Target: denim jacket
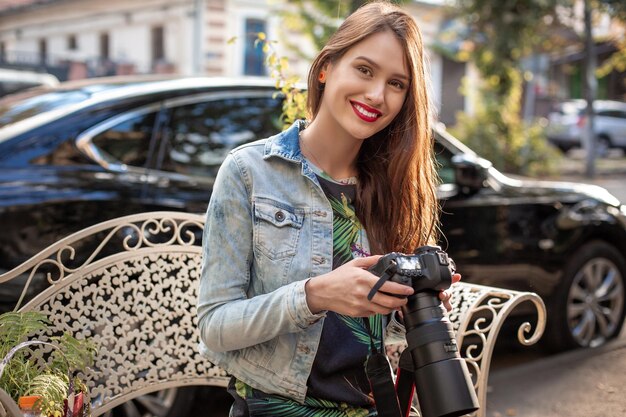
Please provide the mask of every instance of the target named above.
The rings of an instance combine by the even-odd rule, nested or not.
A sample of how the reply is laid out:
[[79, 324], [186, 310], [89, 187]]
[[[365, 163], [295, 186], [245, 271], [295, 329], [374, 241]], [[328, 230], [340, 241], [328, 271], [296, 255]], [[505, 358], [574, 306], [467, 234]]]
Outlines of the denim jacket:
[[[314, 172], [302, 155], [299, 145], [299, 131], [305, 125], [300, 121], [276, 136], [244, 145], [230, 152], [219, 170], [208, 207], [203, 239], [203, 259], [197, 308], [201, 340], [200, 351], [213, 363], [255, 388], [303, 402], [306, 394], [308, 377], [317, 351], [325, 313], [313, 314], [306, 303], [305, 284], [308, 278], [331, 272], [333, 249], [332, 229], [333, 225], [332, 210]], [[392, 319], [396, 331], [402, 331]]]

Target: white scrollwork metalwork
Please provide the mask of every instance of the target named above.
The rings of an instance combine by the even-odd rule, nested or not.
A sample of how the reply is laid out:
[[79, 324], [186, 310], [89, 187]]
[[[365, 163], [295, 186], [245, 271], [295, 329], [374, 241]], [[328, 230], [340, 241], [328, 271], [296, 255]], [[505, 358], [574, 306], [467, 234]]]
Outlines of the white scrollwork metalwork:
[[[200, 215], [170, 212], [152, 212], [118, 218], [80, 231], [52, 245], [24, 264], [0, 276], [0, 284], [28, 274], [20, 304], [33, 278], [46, 280], [48, 287], [25, 304], [22, 310], [37, 310], [46, 313], [53, 322], [53, 333], [69, 332], [76, 337], [90, 337], [98, 347], [95, 364], [86, 377], [94, 401], [93, 416], [100, 415], [117, 405], [143, 394], [167, 388], [191, 385], [226, 385], [229, 377], [223, 370], [211, 364], [198, 354], [197, 347], [199, 340], [197, 329], [196, 302], [201, 256], [200, 242], [204, 218]], [[529, 300], [535, 305], [539, 317], [532, 336], [526, 337], [533, 328], [526, 322], [518, 330], [519, 341], [526, 345], [535, 343], [542, 334], [545, 324], [545, 308], [538, 295], [464, 283], [453, 285], [453, 311], [448, 315], [457, 334], [457, 342], [472, 374], [481, 407], [476, 416], [486, 416], [486, 394], [488, 371], [495, 340], [503, 322], [514, 307]], [[388, 350], [393, 360], [404, 347]], [[46, 340], [50, 334], [39, 339]]]
[[[457, 344], [461, 349], [460, 356], [464, 358], [470, 372], [481, 408], [477, 411], [468, 415], [474, 417], [486, 417], [486, 397], [487, 393], [489, 368], [496, 339], [505, 320], [518, 305], [524, 302], [532, 302], [537, 312], [537, 321], [534, 327], [528, 322], [521, 324], [518, 330], [518, 341], [524, 345], [530, 345], [537, 342], [545, 330], [546, 316], [545, 307], [540, 297], [533, 293], [515, 291], [460, 282], [451, 288], [453, 309], [448, 315], [456, 334]], [[407, 345], [397, 345], [386, 350], [395, 369], [400, 353]], [[525, 336], [532, 333], [529, 338]]]

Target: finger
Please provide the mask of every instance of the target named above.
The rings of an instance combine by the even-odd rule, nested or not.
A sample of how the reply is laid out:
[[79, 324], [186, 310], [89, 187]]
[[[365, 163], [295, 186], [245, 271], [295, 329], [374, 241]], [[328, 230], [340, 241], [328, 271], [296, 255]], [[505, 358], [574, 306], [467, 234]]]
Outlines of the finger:
[[383, 284], [379, 290], [385, 293], [397, 295], [402, 296], [408, 296], [413, 295], [414, 291], [412, 287], [395, 282], [388, 281]]
[[452, 277], [452, 282], [453, 284], [459, 282], [461, 279], [461, 274], [455, 273]]
[[374, 256], [363, 257], [359, 257], [355, 258], [351, 261], [349, 262], [353, 265], [352, 266], [364, 268], [368, 268], [376, 264], [378, 261], [382, 256], [383, 255], [372, 255]]
[[392, 308], [388, 308], [377, 304], [372, 304], [370, 307], [367, 315], [370, 316], [375, 314], [379, 314], [386, 315], [391, 314], [391, 313], [396, 310]]
[[452, 294], [446, 291], [441, 291], [439, 294], [439, 298], [448, 312], [452, 310], [452, 306], [450, 301]]
[[378, 292], [372, 299], [371, 302], [377, 305], [386, 309], [394, 310], [398, 309], [403, 306], [408, 302], [406, 297], [401, 298], [394, 296], [389, 295]]

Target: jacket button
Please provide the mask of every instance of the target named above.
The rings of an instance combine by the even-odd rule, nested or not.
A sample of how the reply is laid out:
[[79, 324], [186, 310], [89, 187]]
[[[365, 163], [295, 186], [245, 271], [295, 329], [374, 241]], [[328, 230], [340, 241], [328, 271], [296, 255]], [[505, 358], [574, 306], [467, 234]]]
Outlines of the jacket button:
[[275, 214], [275, 218], [278, 222], [282, 222], [285, 218], [285, 214], [281, 211], [277, 211]]

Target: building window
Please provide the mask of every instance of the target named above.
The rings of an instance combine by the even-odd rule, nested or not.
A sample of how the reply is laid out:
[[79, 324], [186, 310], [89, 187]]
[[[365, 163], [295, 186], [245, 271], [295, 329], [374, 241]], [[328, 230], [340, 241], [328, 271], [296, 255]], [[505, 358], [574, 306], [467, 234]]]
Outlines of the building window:
[[6, 58], [6, 46], [5, 42], [0, 42], [0, 62], [5, 62]]
[[109, 34], [107, 33], [101, 33], [100, 36], [99, 42], [100, 46], [100, 58], [103, 60], [108, 60], [110, 57], [110, 41]]
[[151, 39], [152, 43], [152, 59], [153, 63], [157, 63], [165, 58], [164, 43], [164, 29], [162, 26], [152, 27]]
[[68, 50], [77, 50], [78, 48], [76, 35], [72, 35], [74, 34], [70, 35], [69, 35], [67, 39], [67, 46]]
[[246, 19], [245, 26], [246, 39], [244, 55], [244, 75], [266, 75], [266, 68], [264, 64], [264, 55], [261, 44], [254, 45], [259, 32], [266, 32], [266, 24], [264, 20], [256, 19]]

